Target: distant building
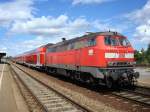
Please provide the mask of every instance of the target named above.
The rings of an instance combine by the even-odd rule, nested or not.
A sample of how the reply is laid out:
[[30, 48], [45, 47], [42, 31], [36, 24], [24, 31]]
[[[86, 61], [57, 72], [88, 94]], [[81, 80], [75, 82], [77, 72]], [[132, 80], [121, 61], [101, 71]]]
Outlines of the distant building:
[[6, 53], [0, 53], [0, 63], [2, 58], [2, 57], [6, 56]]

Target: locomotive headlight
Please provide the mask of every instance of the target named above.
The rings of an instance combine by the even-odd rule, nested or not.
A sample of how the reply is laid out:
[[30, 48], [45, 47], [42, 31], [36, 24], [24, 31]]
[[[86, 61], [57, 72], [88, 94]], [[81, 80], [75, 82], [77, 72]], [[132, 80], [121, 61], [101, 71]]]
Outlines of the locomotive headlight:
[[117, 66], [117, 62], [108, 62], [108, 66]]
[[130, 62], [130, 65], [133, 65], [133, 62]]
[[130, 65], [135, 65], [137, 63], [135, 62], [130, 62]]
[[113, 66], [113, 62], [108, 62], [108, 66]]
[[136, 65], [136, 62], [133, 62], [133, 65]]

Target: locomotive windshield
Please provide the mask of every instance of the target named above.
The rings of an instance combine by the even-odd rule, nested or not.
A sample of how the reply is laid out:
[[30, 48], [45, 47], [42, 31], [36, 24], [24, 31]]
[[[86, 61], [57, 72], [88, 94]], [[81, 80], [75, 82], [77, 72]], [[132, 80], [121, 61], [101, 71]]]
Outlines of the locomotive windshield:
[[125, 46], [129, 46], [130, 45], [129, 41], [125, 38], [119, 38], [119, 41], [120, 45]]
[[105, 39], [105, 44], [108, 45], [114, 46], [118, 45], [118, 43], [116, 38], [110, 36], [106, 36]]
[[105, 40], [103, 41], [105, 41], [105, 45], [118, 46], [118, 45], [123, 46], [129, 46], [130, 44], [130, 42], [124, 37], [120, 37], [118, 38], [110, 36], [105, 36]]

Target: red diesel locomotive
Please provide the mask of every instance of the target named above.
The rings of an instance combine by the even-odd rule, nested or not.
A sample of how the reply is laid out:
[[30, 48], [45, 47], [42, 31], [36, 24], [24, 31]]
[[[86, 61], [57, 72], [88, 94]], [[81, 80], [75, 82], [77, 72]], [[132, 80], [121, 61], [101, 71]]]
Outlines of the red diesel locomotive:
[[135, 62], [134, 57], [134, 50], [129, 42], [126, 37], [119, 33], [115, 32], [98, 32], [94, 33], [90, 33], [81, 37], [78, 37], [73, 39], [67, 40], [63, 39], [63, 41], [55, 44], [49, 44], [41, 47], [35, 50], [25, 53], [24, 54], [14, 58], [16, 62], [39, 68], [44, 69], [50, 72], [55, 72], [64, 75], [73, 79], [79, 80], [85, 82], [93, 84], [104, 84], [109, 88], [113, 87], [112, 86], [117, 84], [122, 85], [133, 85], [136, 80], [139, 76], [139, 73], [134, 71], [134, 66]]

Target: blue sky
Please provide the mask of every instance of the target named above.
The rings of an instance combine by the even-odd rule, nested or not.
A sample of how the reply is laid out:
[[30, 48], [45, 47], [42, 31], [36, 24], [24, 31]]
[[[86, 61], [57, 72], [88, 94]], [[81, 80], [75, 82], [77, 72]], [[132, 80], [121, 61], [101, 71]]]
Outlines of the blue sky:
[[44, 44], [51, 43], [55, 43], [61, 40], [62, 37], [66, 37], [68, 39], [85, 34], [85, 32], [106, 31], [110, 30], [119, 32], [123, 34], [128, 37], [134, 48], [137, 49], [146, 48], [148, 43], [150, 43], [150, 0], [0, 0], [0, 43], [1, 41], [0, 47], [0, 51], [7, 52], [8, 54], [13, 56], [29, 50], [34, 49]]

